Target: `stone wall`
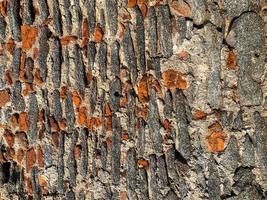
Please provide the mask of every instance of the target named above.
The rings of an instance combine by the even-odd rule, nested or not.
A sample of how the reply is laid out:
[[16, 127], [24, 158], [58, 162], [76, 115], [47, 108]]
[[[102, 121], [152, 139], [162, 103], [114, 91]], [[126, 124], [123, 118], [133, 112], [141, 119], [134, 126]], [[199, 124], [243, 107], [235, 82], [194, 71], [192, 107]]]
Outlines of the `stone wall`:
[[196, 200], [200, 199], [259, 200], [267, 198], [267, 113], [266, 38], [267, 2], [262, 0], [82, 0], [0, 0], [0, 199], [28, 199], [131, 200]]

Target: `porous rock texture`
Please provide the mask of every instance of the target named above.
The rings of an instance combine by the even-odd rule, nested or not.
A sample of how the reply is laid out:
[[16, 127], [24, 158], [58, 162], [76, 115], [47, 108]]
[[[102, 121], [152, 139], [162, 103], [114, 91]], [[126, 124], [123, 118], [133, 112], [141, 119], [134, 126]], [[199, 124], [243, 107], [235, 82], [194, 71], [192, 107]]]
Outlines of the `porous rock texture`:
[[11, 199], [122, 200], [178, 200], [219, 199], [236, 200], [260, 200], [267, 199], [267, 107], [266, 44], [267, 1], [263, 0], [0, 0], [0, 199]]

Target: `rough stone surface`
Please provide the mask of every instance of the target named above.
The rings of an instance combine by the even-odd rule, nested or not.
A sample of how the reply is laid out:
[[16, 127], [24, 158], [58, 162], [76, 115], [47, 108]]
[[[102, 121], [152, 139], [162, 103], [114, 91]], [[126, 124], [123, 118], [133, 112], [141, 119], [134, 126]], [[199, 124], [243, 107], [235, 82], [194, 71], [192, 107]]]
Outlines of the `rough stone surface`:
[[267, 103], [266, 53], [267, 3], [263, 0], [0, 0], [0, 199], [15, 199], [118, 200], [223, 200], [262, 200], [267, 199]]

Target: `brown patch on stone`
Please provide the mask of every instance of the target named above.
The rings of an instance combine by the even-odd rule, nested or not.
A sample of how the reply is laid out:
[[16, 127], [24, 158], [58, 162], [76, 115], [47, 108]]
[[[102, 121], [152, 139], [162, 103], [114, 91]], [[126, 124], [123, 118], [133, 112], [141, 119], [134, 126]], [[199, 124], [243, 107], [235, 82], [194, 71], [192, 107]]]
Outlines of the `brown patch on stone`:
[[223, 131], [221, 126], [219, 122], [215, 122], [215, 123], [208, 127], [209, 136], [207, 137], [208, 145], [208, 151], [214, 153], [219, 152], [224, 150], [224, 146], [227, 136]]
[[12, 132], [6, 129], [4, 132], [3, 136], [4, 136], [6, 142], [9, 147], [13, 147], [14, 143], [14, 134], [12, 134]]
[[33, 85], [29, 83], [25, 83], [25, 87], [22, 92], [22, 95], [25, 96], [26, 96], [31, 93], [34, 92]]
[[67, 36], [65, 36], [61, 37], [60, 41], [62, 46], [67, 45], [72, 42], [77, 40], [77, 36], [69, 35]]
[[81, 125], [86, 125], [87, 121], [87, 109], [84, 105], [83, 107], [80, 107], [78, 111], [78, 123]]
[[200, 110], [196, 109], [197, 110], [194, 110], [192, 119], [195, 120], [207, 119], [206, 118], [207, 114], [204, 112]]
[[25, 112], [23, 112], [19, 114], [19, 120], [18, 118], [19, 127], [20, 131], [24, 131], [24, 132], [28, 131], [28, 114]]
[[35, 163], [36, 161], [36, 156], [35, 151], [33, 147], [31, 147], [26, 153], [26, 172], [28, 173], [31, 169]]
[[147, 169], [149, 165], [148, 161], [144, 159], [139, 159], [137, 162], [139, 166], [140, 164], [142, 169], [143, 168]]
[[41, 73], [39, 68], [37, 68], [35, 69], [34, 78], [34, 82], [39, 85], [43, 83], [43, 81], [41, 77]]
[[76, 160], [80, 159], [81, 155], [81, 146], [80, 145], [76, 145], [74, 149], [74, 155]]
[[136, 107], [135, 111], [136, 113], [136, 115], [139, 119], [141, 117], [142, 118], [146, 121], [147, 121], [148, 115], [148, 107], [146, 106], [144, 107]]
[[140, 6], [141, 13], [142, 13], [144, 19], [147, 15], [147, 13], [148, 9], [146, 4], [144, 3], [143, 2]]
[[0, 93], [0, 108], [4, 106], [9, 102], [10, 102], [10, 96], [7, 90], [1, 90]]
[[38, 58], [39, 54], [39, 49], [36, 47], [34, 47], [32, 53], [32, 57], [34, 61], [36, 58]]
[[37, 152], [37, 162], [39, 167], [44, 167], [44, 161], [43, 152], [41, 146], [39, 146]]
[[228, 54], [226, 65], [227, 65], [228, 69], [232, 69], [232, 70], [236, 69], [237, 61], [236, 54], [232, 51], [231, 50]]
[[6, 17], [7, 15], [7, 5], [8, 1], [7, 0], [3, 0], [5, 1], [0, 2], [0, 12], [2, 16]]
[[112, 116], [112, 113], [109, 103], [106, 103], [105, 106], [105, 116], [107, 117]]
[[183, 61], [188, 60], [188, 59], [190, 55], [187, 51], [182, 51], [177, 54], [177, 55], [179, 59]]
[[52, 141], [54, 145], [54, 146], [58, 148], [59, 146], [59, 136], [58, 132], [53, 132], [51, 136], [52, 136]]
[[13, 83], [12, 74], [10, 70], [8, 70], [10, 69], [6, 70], [5, 75], [7, 84], [10, 85], [14, 84]]
[[94, 36], [95, 42], [99, 43], [103, 40], [103, 36], [104, 34], [102, 30], [99, 26], [96, 26], [94, 32]]
[[177, 1], [172, 1], [172, 3], [170, 5], [175, 15], [187, 17], [191, 17], [192, 14], [191, 9], [187, 3], [183, 0], [179, 0]]
[[54, 131], [59, 131], [60, 130], [57, 122], [54, 118], [55, 117], [50, 116], [49, 118], [49, 122], [51, 127]]
[[13, 54], [13, 52], [15, 48], [15, 41], [11, 38], [10, 38], [5, 45], [5, 49], [11, 54]]
[[89, 32], [88, 21], [86, 17], [83, 21], [82, 28], [82, 35], [83, 39], [82, 40], [81, 47], [83, 47], [87, 45], [89, 38]]
[[164, 71], [162, 74], [162, 78], [165, 85], [168, 89], [178, 88], [181, 89], [186, 89], [187, 87], [187, 83], [182, 73], [180, 72], [178, 72], [172, 69], [171, 69]]
[[30, 49], [35, 42], [36, 38], [38, 35], [38, 29], [34, 27], [32, 27], [28, 25], [25, 24], [21, 26], [21, 31], [22, 45], [22, 49], [26, 51]]
[[123, 131], [121, 137], [122, 142], [123, 141], [127, 141], [129, 138], [129, 136], [127, 132], [125, 131]]
[[163, 122], [163, 126], [164, 128], [167, 132], [168, 133], [172, 132], [171, 131], [171, 122], [167, 119], [166, 118]]
[[16, 161], [17, 159], [17, 163], [21, 164], [24, 156], [24, 150], [20, 148], [17, 152], [17, 153], [16, 156], [17, 154]]
[[102, 123], [100, 118], [98, 117], [92, 117], [87, 120], [87, 124], [86, 124], [88, 129], [91, 131], [92, 131], [96, 128], [100, 126]]
[[145, 103], [148, 102], [149, 98], [148, 94], [148, 90], [147, 77], [145, 76], [143, 76], [141, 80], [139, 82], [137, 86], [137, 92], [138, 98], [141, 103]]
[[134, 8], [137, 2], [135, 1], [137, 0], [128, 0], [128, 8]]
[[106, 131], [111, 131], [112, 129], [112, 117], [110, 116], [111, 117], [106, 117], [105, 125]]
[[63, 86], [61, 87], [60, 96], [63, 100], [64, 99], [67, 97], [67, 92], [68, 90], [66, 86]]
[[42, 175], [41, 174], [38, 178], [39, 184], [41, 187], [46, 187], [48, 183], [47, 182], [46, 177]]
[[73, 91], [72, 93], [73, 99], [73, 103], [75, 106], [79, 106], [81, 103], [81, 97], [80, 99], [79, 95], [77, 91]]

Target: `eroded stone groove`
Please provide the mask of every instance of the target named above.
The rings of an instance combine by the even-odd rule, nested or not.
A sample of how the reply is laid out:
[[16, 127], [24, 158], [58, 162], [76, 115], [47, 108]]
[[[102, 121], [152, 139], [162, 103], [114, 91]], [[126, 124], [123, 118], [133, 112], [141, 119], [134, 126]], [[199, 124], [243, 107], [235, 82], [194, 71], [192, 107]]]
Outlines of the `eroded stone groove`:
[[59, 0], [0, 0], [0, 199], [32, 199], [101, 200], [105, 199], [120, 200], [179, 200], [221, 199], [234, 200], [252, 199], [259, 200], [267, 199], [267, 115], [266, 42], [267, 2], [262, 0]]

